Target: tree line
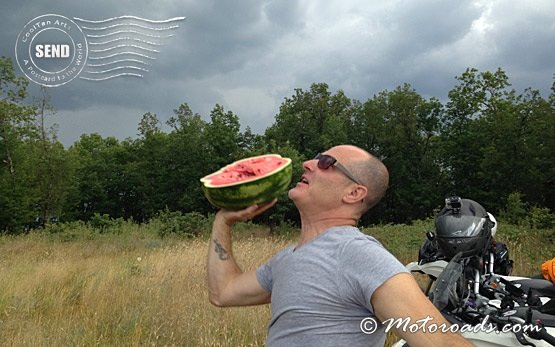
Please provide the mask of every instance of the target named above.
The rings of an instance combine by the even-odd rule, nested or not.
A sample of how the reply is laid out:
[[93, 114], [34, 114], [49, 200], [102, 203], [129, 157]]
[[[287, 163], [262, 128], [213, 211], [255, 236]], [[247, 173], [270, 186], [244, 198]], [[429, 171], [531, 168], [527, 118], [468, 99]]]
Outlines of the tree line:
[[[28, 102], [27, 79], [15, 75], [11, 59], [1, 58], [0, 66], [0, 231], [11, 233], [19, 232], [38, 222], [88, 220], [98, 214], [144, 222], [164, 211], [198, 212], [206, 215], [215, 211], [202, 194], [199, 178], [237, 159], [265, 153], [278, 153], [293, 159], [294, 169], [293, 186], [301, 175], [303, 161], [334, 145], [349, 143], [362, 147], [383, 160], [390, 172], [390, 187], [382, 202], [365, 216], [362, 223], [404, 223], [430, 216], [440, 207], [446, 196], [457, 195], [478, 201], [493, 213], [503, 213], [511, 203], [528, 208], [534, 207], [551, 216], [555, 205], [555, 82], [548, 98], [543, 98], [537, 90], [529, 88], [519, 94], [510, 87], [509, 78], [502, 69], [483, 72], [470, 68], [456, 78], [456, 84], [445, 103], [434, 97], [425, 98], [408, 84], [380, 92], [364, 101], [349, 98], [343, 91], [332, 92], [326, 83], [313, 83], [308, 90], [298, 89], [283, 101], [273, 123], [261, 134], [256, 134], [248, 126], [242, 131], [238, 115], [216, 103], [207, 118], [193, 112], [186, 102], [179, 105], [167, 122], [170, 131], [164, 131], [159, 116], [149, 112], [143, 115], [137, 127], [139, 137], [122, 140], [97, 134], [84, 134], [67, 149], [57, 140], [55, 129], [45, 127], [45, 118], [53, 112], [46, 87], [34, 102]], [[294, 206], [284, 195], [277, 206], [260, 218], [270, 223], [298, 223], [299, 219]]]

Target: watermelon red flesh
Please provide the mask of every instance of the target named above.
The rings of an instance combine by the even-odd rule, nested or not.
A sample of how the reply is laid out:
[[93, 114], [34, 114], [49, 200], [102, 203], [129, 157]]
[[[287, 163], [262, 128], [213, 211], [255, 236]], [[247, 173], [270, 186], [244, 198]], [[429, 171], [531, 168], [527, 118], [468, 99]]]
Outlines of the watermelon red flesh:
[[275, 170], [285, 165], [288, 158], [284, 158], [269, 155], [265, 156], [262, 156], [244, 159], [227, 166], [213, 174], [202, 179], [211, 186], [221, 186], [239, 182], [243, 183], [250, 180], [265, 176]]
[[221, 208], [232, 209], [241, 209], [254, 204], [258, 204], [270, 201], [282, 192], [287, 189], [291, 181], [292, 169], [291, 160], [275, 154], [266, 155], [248, 158], [235, 162], [201, 179], [203, 191], [208, 200], [214, 205]]

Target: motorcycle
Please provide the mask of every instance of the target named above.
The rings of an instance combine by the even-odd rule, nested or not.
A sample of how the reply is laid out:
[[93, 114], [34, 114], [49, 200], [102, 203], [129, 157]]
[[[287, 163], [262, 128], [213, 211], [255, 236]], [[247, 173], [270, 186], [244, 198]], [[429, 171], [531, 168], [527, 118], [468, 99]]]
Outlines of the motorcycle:
[[[451, 325], [464, 337], [476, 346], [520, 346], [524, 345], [541, 347], [555, 346], [555, 283], [546, 279], [511, 276], [513, 262], [509, 258], [509, 252], [505, 245], [494, 240], [497, 223], [494, 217], [474, 201], [457, 197], [446, 198], [446, 204], [435, 221], [436, 233], [428, 232], [427, 237], [419, 252], [419, 260], [405, 265], [412, 274], [423, 274], [428, 281], [423, 291]], [[392, 345], [398, 347], [409, 346], [403, 339]], [[555, 270], [555, 258], [550, 263]]]
[[[423, 289], [425, 293], [450, 323], [469, 327], [465, 331], [461, 331], [462, 335], [476, 346], [520, 346], [524, 345], [542, 347], [555, 346], [555, 284], [549, 280], [497, 274], [493, 272], [495, 256], [490, 253], [486, 263], [475, 257], [463, 258], [459, 253], [448, 262], [444, 260], [437, 260], [429, 262], [412, 262], [406, 265], [408, 271], [425, 275], [428, 279], [428, 285]], [[403, 339], [392, 345], [396, 347], [408, 346]]]

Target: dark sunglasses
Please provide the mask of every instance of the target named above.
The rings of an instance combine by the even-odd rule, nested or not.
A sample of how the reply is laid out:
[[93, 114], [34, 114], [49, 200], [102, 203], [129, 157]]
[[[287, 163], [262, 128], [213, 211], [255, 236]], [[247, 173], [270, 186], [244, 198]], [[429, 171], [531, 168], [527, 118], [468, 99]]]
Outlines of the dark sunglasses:
[[325, 170], [333, 166], [336, 168], [351, 180], [360, 185], [364, 185], [357, 180], [349, 170], [337, 161], [337, 159], [329, 155], [318, 153], [314, 159], [319, 161], [317, 165], [319, 169]]

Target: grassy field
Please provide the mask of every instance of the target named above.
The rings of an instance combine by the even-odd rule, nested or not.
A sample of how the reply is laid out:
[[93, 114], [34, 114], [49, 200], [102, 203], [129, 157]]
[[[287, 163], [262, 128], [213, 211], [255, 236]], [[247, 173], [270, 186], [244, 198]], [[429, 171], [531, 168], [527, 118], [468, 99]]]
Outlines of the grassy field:
[[[152, 227], [126, 223], [118, 230], [104, 233], [85, 227], [53, 234], [46, 232], [15, 236], [0, 236], [0, 342], [2, 346], [263, 346], [270, 313], [268, 306], [222, 309], [211, 306], [207, 300], [205, 258], [208, 245], [206, 236], [190, 239], [172, 236], [161, 238]], [[506, 237], [512, 257], [515, 261], [515, 275], [537, 274], [542, 261], [555, 256], [552, 231], [528, 231], [515, 227], [507, 227]], [[250, 225], [235, 233], [234, 254], [243, 269], [253, 269], [284, 247], [295, 240], [294, 236], [285, 237], [269, 236], [266, 229]], [[404, 263], [414, 260], [430, 223], [421, 222], [411, 226], [385, 226], [364, 230], [376, 237]], [[395, 340], [395, 336], [389, 336], [388, 344]]]

